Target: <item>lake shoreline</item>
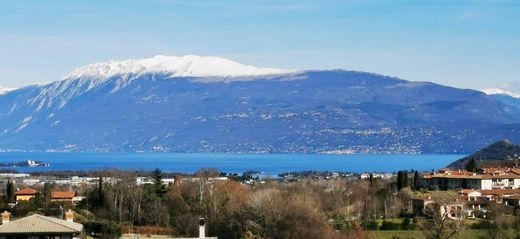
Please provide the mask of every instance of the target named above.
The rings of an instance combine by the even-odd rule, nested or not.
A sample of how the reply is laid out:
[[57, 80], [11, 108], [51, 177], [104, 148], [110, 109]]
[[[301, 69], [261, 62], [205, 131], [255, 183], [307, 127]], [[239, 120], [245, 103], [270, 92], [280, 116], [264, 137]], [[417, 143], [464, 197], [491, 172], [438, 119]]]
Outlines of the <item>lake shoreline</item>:
[[102, 170], [113, 169], [152, 170], [158, 167], [165, 172], [193, 173], [202, 168], [213, 168], [222, 172], [233, 173], [241, 173], [252, 170], [261, 172], [267, 175], [277, 175], [281, 173], [293, 172], [314, 171], [348, 172], [355, 173], [386, 172], [390, 173], [402, 170], [409, 170], [428, 171], [441, 169], [450, 163], [465, 156], [457, 154], [439, 154], [417, 155], [413, 154], [387, 155], [340, 155], [318, 154], [199, 154], [144, 153], [12, 153], [0, 153], [0, 162], [14, 162], [28, 160], [36, 160], [50, 164], [49, 167], [35, 168], [15, 168], [21, 172], [53, 171]]

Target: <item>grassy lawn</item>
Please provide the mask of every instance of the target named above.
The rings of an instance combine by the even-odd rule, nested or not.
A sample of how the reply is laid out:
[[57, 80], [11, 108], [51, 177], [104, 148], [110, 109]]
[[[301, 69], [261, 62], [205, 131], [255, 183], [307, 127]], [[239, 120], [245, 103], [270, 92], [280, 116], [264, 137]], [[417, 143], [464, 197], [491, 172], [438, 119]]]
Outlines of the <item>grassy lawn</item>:
[[[422, 238], [421, 233], [420, 231], [372, 231], [371, 233], [373, 234], [375, 239], [392, 239], [392, 237], [397, 236], [403, 239], [415, 238], [420, 239], [418, 238]], [[486, 232], [485, 230], [482, 230], [466, 229], [462, 237], [464, 239], [472, 239], [485, 238]]]

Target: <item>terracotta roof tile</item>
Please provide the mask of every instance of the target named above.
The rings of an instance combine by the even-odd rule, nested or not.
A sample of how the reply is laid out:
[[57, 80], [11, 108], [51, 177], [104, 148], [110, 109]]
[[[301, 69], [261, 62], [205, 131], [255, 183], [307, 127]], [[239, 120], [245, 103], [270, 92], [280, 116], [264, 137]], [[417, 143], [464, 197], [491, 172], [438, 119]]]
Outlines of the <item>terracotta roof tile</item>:
[[520, 189], [492, 189], [488, 190], [480, 190], [480, 192], [484, 195], [503, 195], [505, 194], [510, 195], [516, 195], [520, 194]]
[[15, 195], [36, 195], [37, 191], [32, 189], [27, 188], [16, 192]]
[[75, 197], [76, 193], [71, 191], [56, 191], [51, 193], [51, 198], [54, 199], [73, 199], [71, 198]]

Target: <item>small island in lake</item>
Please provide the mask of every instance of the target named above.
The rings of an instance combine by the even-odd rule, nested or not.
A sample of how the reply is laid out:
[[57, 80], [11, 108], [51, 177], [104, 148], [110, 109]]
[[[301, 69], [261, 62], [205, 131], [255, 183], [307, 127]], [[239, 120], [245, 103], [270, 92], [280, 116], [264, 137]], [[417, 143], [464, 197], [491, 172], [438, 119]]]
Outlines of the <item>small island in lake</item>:
[[2, 168], [9, 167], [47, 167], [51, 164], [40, 161], [30, 160], [25, 160], [27, 161], [15, 162], [0, 162], [0, 167], [4, 167]]

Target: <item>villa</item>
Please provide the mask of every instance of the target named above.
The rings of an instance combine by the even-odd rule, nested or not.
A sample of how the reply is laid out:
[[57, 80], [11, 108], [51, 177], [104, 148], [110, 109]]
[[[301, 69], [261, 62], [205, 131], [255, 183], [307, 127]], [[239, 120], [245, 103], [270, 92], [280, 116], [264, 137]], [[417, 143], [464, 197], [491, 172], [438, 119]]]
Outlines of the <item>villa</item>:
[[32, 189], [27, 188], [16, 192], [15, 194], [17, 203], [18, 202], [23, 201], [28, 201], [36, 197], [37, 191]]
[[478, 173], [471, 172], [464, 170], [456, 170], [444, 169], [424, 176], [420, 182], [423, 187], [427, 188], [445, 190], [471, 189], [480, 190], [503, 189], [520, 189], [520, 169], [500, 168], [484, 168]]
[[56, 191], [51, 193], [51, 202], [70, 202], [72, 203], [74, 198], [76, 195], [76, 193], [72, 191]]

